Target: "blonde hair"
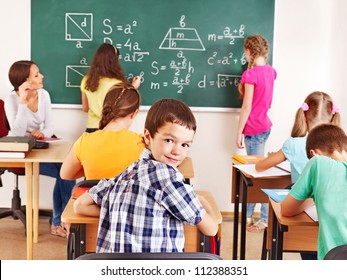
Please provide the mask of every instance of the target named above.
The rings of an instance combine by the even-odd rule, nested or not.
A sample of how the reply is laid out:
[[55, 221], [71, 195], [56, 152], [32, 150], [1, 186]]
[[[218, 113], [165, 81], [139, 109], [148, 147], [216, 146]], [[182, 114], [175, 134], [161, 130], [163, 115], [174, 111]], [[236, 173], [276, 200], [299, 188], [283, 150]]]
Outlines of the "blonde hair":
[[251, 57], [249, 62], [248, 65], [248, 69], [249, 69], [253, 68], [254, 64], [254, 60], [258, 57], [262, 56], [266, 59], [268, 58], [269, 48], [268, 42], [265, 38], [258, 34], [257, 34], [247, 37], [244, 41], [244, 49], [248, 49], [250, 52]]
[[294, 123], [291, 134], [292, 137], [301, 137], [305, 136], [311, 129], [317, 125], [324, 123], [329, 123], [340, 126], [340, 114], [333, 109], [334, 106], [332, 98], [327, 94], [319, 91], [315, 91], [308, 95], [306, 98], [303, 106], [297, 110]]
[[[268, 57], [269, 49], [269, 45], [266, 39], [262, 36], [258, 34], [255, 34], [248, 37], [244, 40], [244, 49], [246, 49], [250, 51], [250, 60], [248, 64], [247, 69], [251, 69], [254, 67], [254, 63], [255, 59], [261, 56], [265, 58], [267, 61]], [[240, 83], [238, 86], [238, 89], [241, 95], [245, 94], [244, 93], [244, 85]]]

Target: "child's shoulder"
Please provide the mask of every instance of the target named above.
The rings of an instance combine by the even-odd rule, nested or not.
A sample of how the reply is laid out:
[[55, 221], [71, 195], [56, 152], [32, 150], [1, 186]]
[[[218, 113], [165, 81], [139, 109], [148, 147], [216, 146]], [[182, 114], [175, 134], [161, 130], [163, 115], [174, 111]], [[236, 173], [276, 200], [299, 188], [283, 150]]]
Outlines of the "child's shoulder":
[[142, 169], [143, 172], [142, 176], [148, 176], [148, 179], [152, 181], [154, 180], [158, 182], [163, 183], [168, 181], [175, 182], [184, 182], [184, 178], [181, 172], [177, 169], [171, 166], [156, 160], [152, 159], [147, 159], [144, 161], [145, 167], [146, 168]]

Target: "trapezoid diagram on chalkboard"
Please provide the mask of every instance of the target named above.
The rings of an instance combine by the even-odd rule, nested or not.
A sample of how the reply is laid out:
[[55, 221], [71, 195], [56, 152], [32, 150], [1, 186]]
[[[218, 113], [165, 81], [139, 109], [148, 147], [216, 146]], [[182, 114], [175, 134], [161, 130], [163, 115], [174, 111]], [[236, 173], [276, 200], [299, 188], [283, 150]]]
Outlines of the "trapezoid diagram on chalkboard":
[[159, 47], [159, 49], [180, 50], [204, 51], [206, 50], [195, 28], [181, 28], [177, 27], [175, 28], [170, 28]]
[[93, 39], [93, 14], [91, 13], [66, 13], [65, 16], [65, 40], [68, 41], [92, 41]]

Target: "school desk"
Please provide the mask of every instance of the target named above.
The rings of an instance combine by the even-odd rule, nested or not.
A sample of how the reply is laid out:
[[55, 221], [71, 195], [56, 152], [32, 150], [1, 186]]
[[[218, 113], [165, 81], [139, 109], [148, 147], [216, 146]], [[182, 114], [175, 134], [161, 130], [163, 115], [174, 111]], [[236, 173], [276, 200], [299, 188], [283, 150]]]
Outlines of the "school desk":
[[287, 217], [281, 215], [280, 203], [276, 202], [270, 198], [268, 233], [267, 240], [267, 249], [270, 249], [270, 259], [275, 260], [281, 260], [283, 257], [283, 252], [317, 252], [317, 243], [319, 223], [311, 219], [307, 214], [303, 212], [295, 216]]
[[49, 149], [34, 149], [27, 154], [25, 158], [21, 159], [10, 158], [0, 158], [0, 167], [25, 167], [26, 206], [26, 232], [27, 254], [27, 260], [33, 260], [33, 243], [38, 243], [38, 232], [39, 210], [39, 164], [42, 162], [63, 162], [70, 149], [72, 143], [64, 141], [60, 141], [55, 143], [50, 143]]
[[237, 261], [237, 255], [239, 246], [239, 203], [241, 203], [241, 223], [240, 246], [240, 259], [245, 261], [246, 243], [246, 221], [247, 203], [268, 203], [268, 196], [260, 188], [276, 189], [285, 188], [291, 184], [291, 179], [290, 174], [284, 176], [262, 177], [255, 178], [246, 173], [241, 171], [234, 166], [236, 164], [243, 164], [232, 158], [232, 179], [231, 190], [232, 194], [231, 201], [234, 205], [234, 214], [233, 237], [233, 250], [232, 259]]
[[[69, 237], [67, 243], [67, 259], [74, 259], [83, 254], [95, 252], [96, 246], [99, 217], [93, 217], [77, 214], [74, 212], [73, 207], [75, 200], [71, 198], [62, 215], [62, 221], [66, 223], [71, 223], [71, 227]], [[200, 234], [196, 226], [192, 226], [184, 225], [185, 241], [185, 252], [195, 252], [204, 251], [204, 244], [200, 244], [204, 241], [204, 236]], [[207, 191], [196, 190], [196, 193], [202, 195], [211, 205], [216, 213], [218, 213], [218, 220], [219, 226], [222, 222], [222, 217], [215, 201], [211, 193]]]

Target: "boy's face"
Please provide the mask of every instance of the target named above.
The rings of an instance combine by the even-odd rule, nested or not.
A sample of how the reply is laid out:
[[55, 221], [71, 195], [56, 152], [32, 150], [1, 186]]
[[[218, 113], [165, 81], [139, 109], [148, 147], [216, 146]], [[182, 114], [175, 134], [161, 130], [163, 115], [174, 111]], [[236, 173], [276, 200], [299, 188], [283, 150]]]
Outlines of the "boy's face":
[[159, 128], [157, 132], [152, 139], [150, 134], [146, 128], [144, 133], [146, 145], [150, 149], [155, 160], [159, 161], [172, 166], [176, 168], [186, 157], [192, 143], [194, 135], [194, 131], [187, 128], [178, 124], [167, 122], [165, 125]]

